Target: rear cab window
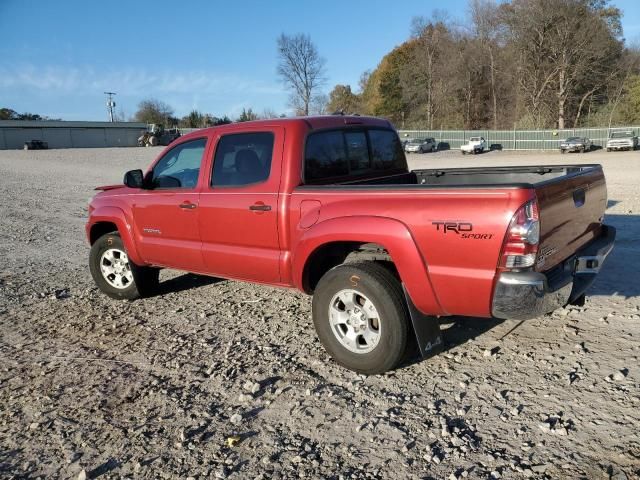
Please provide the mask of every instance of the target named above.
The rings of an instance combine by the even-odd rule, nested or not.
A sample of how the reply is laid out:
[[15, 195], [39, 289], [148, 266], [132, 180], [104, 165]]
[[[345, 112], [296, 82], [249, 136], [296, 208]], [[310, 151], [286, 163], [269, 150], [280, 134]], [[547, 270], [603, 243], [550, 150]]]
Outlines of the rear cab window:
[[304, 184], [314, 184], [335, 183], [358, 179], [379, 177], [399, 173], [406, 173], [408, 169], [402, 145], [395, 131], [381, 128], [349, 128], [315, 132], [308, 135], [305, 148], [304, 169]]

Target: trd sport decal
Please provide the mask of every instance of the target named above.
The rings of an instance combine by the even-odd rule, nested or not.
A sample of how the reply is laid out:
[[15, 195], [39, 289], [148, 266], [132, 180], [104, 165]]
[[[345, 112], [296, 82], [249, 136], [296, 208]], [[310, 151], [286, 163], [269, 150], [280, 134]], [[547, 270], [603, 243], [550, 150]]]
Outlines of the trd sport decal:
[[460, 236], [460, 238], [467, 239], [473, 239], [484, 240], [493, 238], [493, 234], [479, 233], [473, 233], [473, 227], [472, 223], [466, 222], [435, 221], [431, 223], [436, 227], [436, 231], [442, 232], [443, 234], [452, 233]]

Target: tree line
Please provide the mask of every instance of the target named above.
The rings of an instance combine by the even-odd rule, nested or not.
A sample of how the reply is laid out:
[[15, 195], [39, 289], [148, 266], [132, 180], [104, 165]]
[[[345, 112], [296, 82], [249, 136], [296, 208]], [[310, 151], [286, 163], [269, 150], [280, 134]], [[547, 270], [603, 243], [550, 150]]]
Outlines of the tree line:
[[621, 11], [604, 0], [512, 0], [503, 4], [490, 0], [470, 0], [469, 5], [469, 25], [461, 26], [440, 16], [435, 18], [415, 17], [408, 40], [388, 53], [374, 70], [363, 74], [355, 92], [350, 85], [336, 85], [330, 93], [327, 110], [353, 112], [389, 118], [400, 128], [451, 129], [563, 128], [640, 123], [640, 51], [625, 45], [621, 24]]
[[38, 114], [28, 113], [29, 112], [20, 113], [10, 108], [4, 107], [0, 109], [0, 120], [17, 120], [40, 121], [52, 121], [59, 120], [61, 119], [51, 118], [46, 116], [42, 116]]

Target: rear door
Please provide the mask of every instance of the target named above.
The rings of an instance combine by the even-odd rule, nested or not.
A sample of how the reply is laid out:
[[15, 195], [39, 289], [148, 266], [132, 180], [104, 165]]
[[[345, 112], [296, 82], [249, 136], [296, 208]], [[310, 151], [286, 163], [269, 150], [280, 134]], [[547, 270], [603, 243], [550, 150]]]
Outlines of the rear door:
[[580, 172], [580, 167], [568, 167], [567, 176], [559, 180], [544, 182], [535, 187], [540, 213], [540, 223], [541, 231], [537, 270], [546, 271], [572, 255], [581, 247], [599, 235], [601, 226], [607, 203], [607, 194], [605, 178], [600, 166]]
[[261, 126], [245, 129], [240, 133], [217, 134], [209, 183], [201, 192], [199, 224], [202, 241], [202, 252], [207, 271], [228, 278], [236, 278], [268, 283], [280, 283], [279, 263], [280, 253], [277, 223], [279, 193], [284, 137], [284, 128]]
[[205, 137], [180, 143], [171, 149], [158, 160], [149, 174], [150, 188], [142, 189], [134, 195], [132, 208], [136, 227], [139, 235], [138, 248], [143, 259], [150, 263], [190, 271], [202, 271], [201, 241], [198, 229], [198, 207], [199, 201], [198, 182], [207, 141]]

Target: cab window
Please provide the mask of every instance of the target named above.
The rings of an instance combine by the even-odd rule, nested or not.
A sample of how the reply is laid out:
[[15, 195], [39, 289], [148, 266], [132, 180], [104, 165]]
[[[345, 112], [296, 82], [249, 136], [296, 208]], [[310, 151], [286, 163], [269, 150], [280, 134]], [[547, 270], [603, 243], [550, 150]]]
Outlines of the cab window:
[[214, 159], [213, 172], [211, 179], [211, 186], [240, 186], [259, 183], [267, 180], [270, 175], [274, 143], [274, 134], [269, 132], [251, 132], [253, 133], [229, 134], [221, 137], [217, 145]]
[[196, 187], [197, 183], [202, 159], [206, 144], [206, 139], [202, 138], [182, 143], [169, 151], [157, 162], [153, 169], [150, 182], [152, 188], [163, 189], [172, 188], [191, 189]]

